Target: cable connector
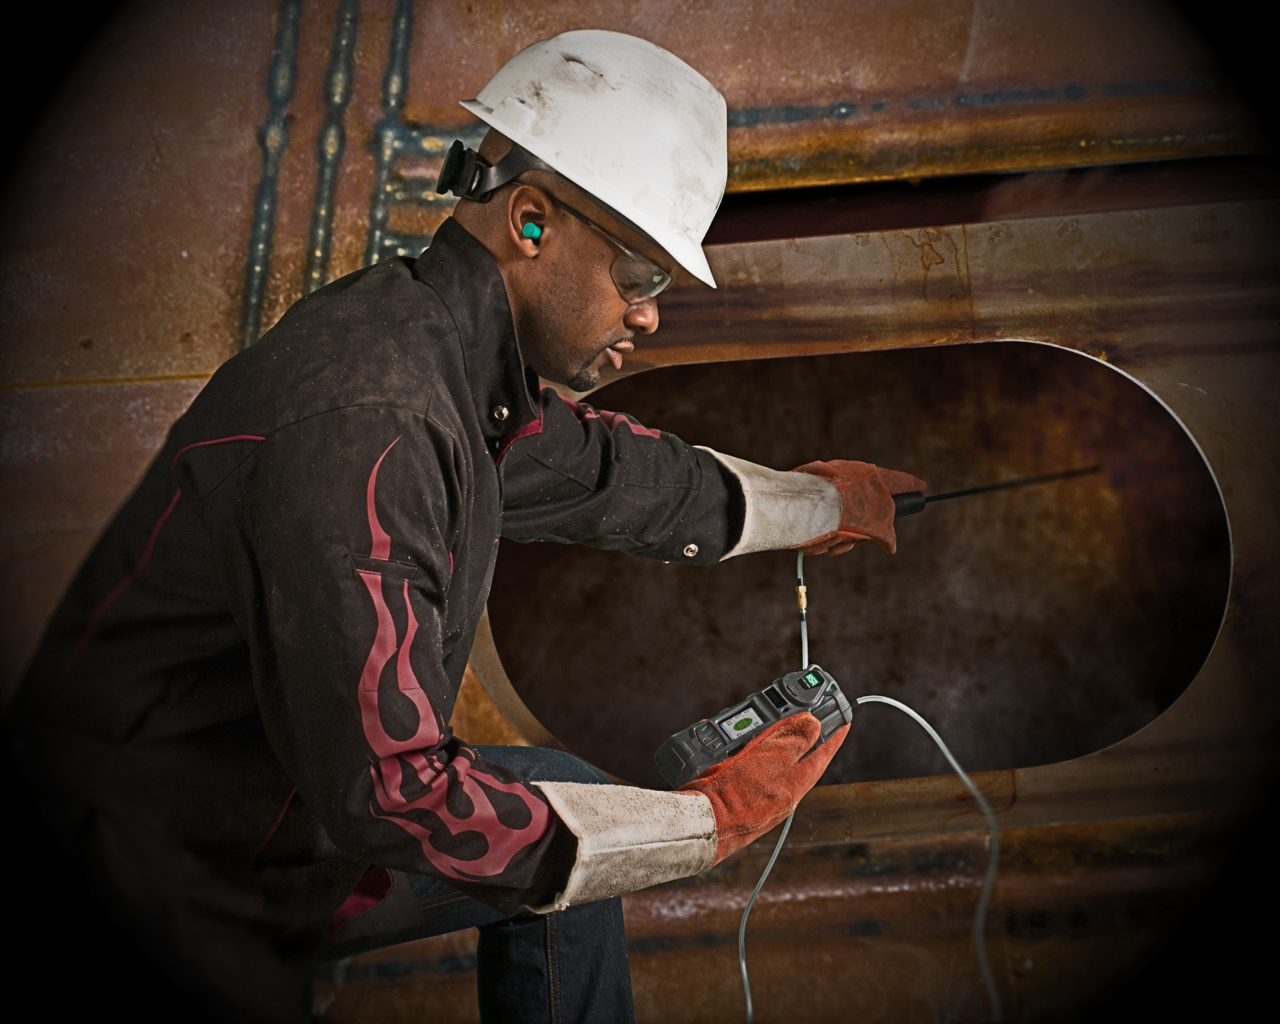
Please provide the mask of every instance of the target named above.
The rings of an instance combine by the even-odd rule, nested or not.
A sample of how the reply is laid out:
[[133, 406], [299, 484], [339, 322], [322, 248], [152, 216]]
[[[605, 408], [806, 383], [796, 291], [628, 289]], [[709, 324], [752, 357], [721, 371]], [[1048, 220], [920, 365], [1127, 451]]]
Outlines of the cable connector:
[[797, 597], [797, 607], [802, 612], [807, 611], [807, 587], [804, 585], [798, 585], [795, 589]]

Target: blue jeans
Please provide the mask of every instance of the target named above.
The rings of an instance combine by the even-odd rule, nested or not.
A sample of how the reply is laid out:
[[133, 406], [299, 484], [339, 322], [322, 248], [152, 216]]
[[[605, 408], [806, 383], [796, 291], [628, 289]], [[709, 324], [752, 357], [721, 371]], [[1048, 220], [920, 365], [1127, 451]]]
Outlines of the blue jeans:
[[[320, 954], [319, 961], [329, 961], [386, 946], [473, 927], [478, 928], [477, 983], [481, 1021], [508, 1024], [591, 1022], [626, 1024], [634, 1019], [621, 901], [616, 897], [544, 915], [523, 911], [509, 918], [436, 878], [393, 872], [393, 890], [381, 905], [349, 923]], [[481, 757], [512, 770], [529, 781], [608, 782], [606, 775], [565, 752], [531, 747], [476, 746]]]

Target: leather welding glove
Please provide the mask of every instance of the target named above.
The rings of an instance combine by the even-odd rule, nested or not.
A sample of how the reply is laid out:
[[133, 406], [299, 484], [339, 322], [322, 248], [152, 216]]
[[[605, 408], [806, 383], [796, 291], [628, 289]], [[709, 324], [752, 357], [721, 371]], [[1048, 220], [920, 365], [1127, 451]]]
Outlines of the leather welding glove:
[[708, 769], [676, 791], [700, 793], [709, 799], [715, 814], [717, 843], [713, 866], [782, 822], [816, 783], [840, 747], [850, 727], [846, 724], [824, 743], [816, 747], [822, 727], [814, 715], [804, 712], [779, 721], [755, 736], [740, 752]]
[[796, 468], [793, 473], [807, 474], [830, 482], [838, 492], [841, 500], [840, 518], [836, 528], [795, 547], [806, 555], [830, 554], [837, 555], [872, 539], [888, 554], [896, 553], [894, 494], [925, 491], [928, 484], [910, 474], [880, 468], [868, 463], [840, 460], [828, 462], [814, 462]]
[[576, 855], [565, 886], [548, 905], [529, 908], [539, 914], [618, 895], [703, 872], [784, 820], [819, 778], [847, 734], [847, 725], [815, 749], [821, 726], [808, 712], [794, 715], [766, 729], [735, 754], [672, 793], [634, 787], [557, 782], [534, 782], [566, 827], [577, 839]]
[[743, 523], [740, 537], [723, 558], [764, 550], [797, 549], [807, 554], [839, 554], [872, 539], [890, 554], [896, 550], [893, 494], [927, 490], [925, 482], [910, 474], [882, 469], [867, 463], [840, 460], [810, 463], [789, 472], [778, 471], [705, 448], [737, 482], [743, 497]]

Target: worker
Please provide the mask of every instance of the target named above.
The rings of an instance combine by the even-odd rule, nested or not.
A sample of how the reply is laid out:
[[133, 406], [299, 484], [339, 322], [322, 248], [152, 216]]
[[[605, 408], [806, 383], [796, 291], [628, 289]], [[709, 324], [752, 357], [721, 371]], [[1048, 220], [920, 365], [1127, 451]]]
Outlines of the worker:
[[485, 1021], [626, 1021], [633, 1015], [619, 894], [706, 870], [779, 823], [818, 779], [845, 734], [818, 745], [818, 722], [807, 713], [779, 722], [732, 757], [674, 793], [608, 784], [602, 773], [560, 751], [466, 745], [447, 726], [489, 588], [500, 539], [575, 542], [693, 566], [772, 548], [838, 553], [871, 539], [894, 550], [892, 492], [924, 490], [917, 478], [854, 462], [814, 463], [786, 473], [689, 444], [629, 417], [563, 398], [538, 378], [587, 392], [658, 326], [658, 297], [680, 270], [715, 287], [701, 244], [726, 183], [726, 106], [719, 92], [683, 61], [642, 39], [606, 31], [571, 31], [515, 55], [466, 107], [491, 127], [477, 153], [456, 145], [441, 176], [461, 201], [420, 258], [393, 258], [344, 277], [297, 302], [259, 342], [223, 365], [177, 422], [143, 480], [96, 545], [55, 614], [5, 725], [14, 753], [56, 834], [114, 917], [218, 1019], [291, 1022], [309, 1019], [308, 970], [319, 959], [475, 925], [480, 1006]]

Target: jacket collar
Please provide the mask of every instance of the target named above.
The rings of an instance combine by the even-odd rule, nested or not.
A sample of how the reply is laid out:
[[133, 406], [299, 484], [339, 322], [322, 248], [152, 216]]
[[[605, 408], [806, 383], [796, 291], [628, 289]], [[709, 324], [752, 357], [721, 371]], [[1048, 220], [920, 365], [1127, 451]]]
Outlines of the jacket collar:
[[538, 377], [523, 364], [504, 281], [486, 248], [450, 217], [438, 229], [430, 247], [414, 262], [413, 276], [434, 288], [450, 311], [458, 331], [468, 385], [482, 435], [491, 454], [496, 456], [504, 447], [503, 441], [540, 418], [540, 407], [533, 397], [539, 390]]

